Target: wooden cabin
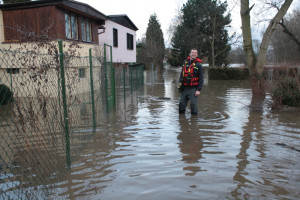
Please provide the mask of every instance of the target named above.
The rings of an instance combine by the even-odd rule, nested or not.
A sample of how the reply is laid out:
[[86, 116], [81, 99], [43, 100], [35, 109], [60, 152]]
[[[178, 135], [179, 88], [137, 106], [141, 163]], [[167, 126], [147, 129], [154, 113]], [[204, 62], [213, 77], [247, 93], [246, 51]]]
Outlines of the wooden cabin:
[[[107, 17], [96, 9], [84, 3], [70, 0], [45, 0], [43, 1], [33, 1], [21, 3], [6, 4], [0, 5], [0, 84], [3, 84], [10, 88], [15, 97], [35, 97], [39, 95], [37, 91], [46, 96], [56, 97], [58, 93], [57, 90], [58, 86], [57, 67], [59, 64], [57, 57], [58, 53], [58, 40], [63, 40], [63, 53], [68, 55], [72, 58], [65, 62], [67, 81], [72, 81], [74, 85], [73, 93], [82, 94], [88, 92], [90, 85], [90, 74], [89, 63], [78, 59], [78, 56], [83, 58], [89, 55], [89, 51], [91, 48], [95, 57], [97, 51], [100, 56], [103, 49], [99, 46], [98, 29], [103, 29]], [[95, 74], [100, 73], [102, 65], [100, 61], [98, 63], [94, 63], [93, 70]], [[37, 76], [37, 68], [39, 73], [45, 73]], [[44, 77], [43, 80], [38, 77]]]
[[85, 43], [99, 44], [98, 37], [98, 29], [103, 28], [107, 17], [102, 13], [87, 4], [75, 1], [67, 0], [45, 0], [43, 1], [33, 1], [21, 3], [7, 4], [0, 5], [0, 25], [2, 25], [0, 28], [0, 42], [4, 43], [11, 42], [25, 42], [29, 40], [39, 40], [45, 38], [53, 39], [72, 40]]

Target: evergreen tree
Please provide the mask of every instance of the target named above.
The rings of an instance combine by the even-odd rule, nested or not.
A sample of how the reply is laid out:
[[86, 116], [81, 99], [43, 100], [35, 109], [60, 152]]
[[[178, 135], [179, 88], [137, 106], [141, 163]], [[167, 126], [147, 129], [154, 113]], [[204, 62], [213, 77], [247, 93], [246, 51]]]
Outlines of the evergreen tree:
[[172, 43], [172, 55], [173, 59], [171, 62], [176, 65], [180, 65], [183, 63], [176, 63], [180, 60], [182, 62], [189, 54], [190, 48], [197, 48], [199, 53], [199, 57], [208, 57], [209, 64], [219, 66], [223, 65], [227, 63], [226, 59], [230, 49], [228, 32], [225, 27], [231, 23], [230, 14], [225, 15], [227, 7], [227, 2], [221, 3], [217, 0], [188, 0], [186, 4], [183, 5], [182, 10], [182, 23], [177, 26], [171, 41]]
[[147, 53], [148, 57], [152, 57], [153, 65], [156, 67], [162, 68], [163, 64], [163, 63], [165, 48], [163, 33], [161, 29], [160, 23], [158, 22], [156, 14], [152, 14], [154, 15], [151, 15], [149, 20], [148, 25], [146, 32], [146, 45]]

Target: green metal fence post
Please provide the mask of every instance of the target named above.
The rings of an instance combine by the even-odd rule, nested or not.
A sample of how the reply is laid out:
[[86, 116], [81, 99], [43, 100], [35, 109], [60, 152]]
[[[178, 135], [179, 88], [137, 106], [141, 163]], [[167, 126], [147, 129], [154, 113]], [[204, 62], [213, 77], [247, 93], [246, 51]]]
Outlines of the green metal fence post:
[[92, 107], [93, 123], [93, 132], [95, 133], [96, 128], [96, 124], [95, 109], [94, 91], [93, 75], [93, 71], [92, 66], [93, 68], [92, 61], [92, 51], [93, 50], [89, 49], [89, 56], [90, 72], [90, 83], [91, 93], [92, 103]]
[[107, 113], [109, 110], [109, 108], [108, 97], [109, 99], [108, 94], [108, 86], [107, 71], [107, 60], [106, 56], [107, 58], [106, 50], [106, 46], [108, 45], [104, 44], [104, 65], [105, 81], [105, 91], [106, 99], [105, 97], [106, 103], [106, 109]]
[[135, 81], [136, 87], [136, 91], [139, 87], [139, 85], [137, 81], [138, 81], [138, 68], [136, 67], [135, 69], [136, 73], [136, 77]]
[[69, 122], [67, 105], [66, 94], [65, 74], [64, 69], [64, 62], [63, 47], [62, 40], [60, 40], [59, 42], [58, 40], [59, 48], [60, 63], [61, 71], [61, 77], [62, 95], [63, 105], [64, 119], [65, 131], [66, 147], [66, 151], [67, 165], [69, 169], [71, 164], [70, 150], [70, 146], [69, 129]]
[[141, 69], [142, 83], [143, 86], [144, 84], [144, 67], [142, 65]]
[[110, 56], [111, 60], [111, 65], [110, 65], [112, 73], [111, 74], [112, 85], [113, 101], [113, 105], [115, 108], [116, 104], [116, 100], [115, 85], [115, 74], [113, 64], [113, 60], [112, 55], [113, 57], [112, 52], [112, 48], [110, 48], [110, 52], [111, 58]]
[[[113, 65], [112, 60], [112, 47], [106, 44], [104, 44], [104, 59], [105, 77], [105, 84], [106, 100], [106, 104], [107, 112], [113, 107], [116, 105], [116, 101], [115, 86], [115, 78]], [[111, 54], [109, 56], [110, 60], [108, 64], [107, 57], [107, 53], [110, 53]], [[107, 51], [107, 47], [111, 48], [109, 52]]]
[[141, 66], [139, 67], [140, 75], [140, 84], [142, 87], [143, 83], [143, 71]]
[[133, 87], [132, 74], [132, 68], [130, 68], [130, 81], [131, 93], [131, 95], [133, 91]]

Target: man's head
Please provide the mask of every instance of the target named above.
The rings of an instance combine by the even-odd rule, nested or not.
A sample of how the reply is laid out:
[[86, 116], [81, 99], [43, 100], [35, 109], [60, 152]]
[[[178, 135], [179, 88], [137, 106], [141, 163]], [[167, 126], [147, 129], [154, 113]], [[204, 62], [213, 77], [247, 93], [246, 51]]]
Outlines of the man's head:
[[194, 60], [198, 57], [198, 53], [197, 49], [193, 48], [192, 50], [191, 48], [190, 55], [191, 59]]

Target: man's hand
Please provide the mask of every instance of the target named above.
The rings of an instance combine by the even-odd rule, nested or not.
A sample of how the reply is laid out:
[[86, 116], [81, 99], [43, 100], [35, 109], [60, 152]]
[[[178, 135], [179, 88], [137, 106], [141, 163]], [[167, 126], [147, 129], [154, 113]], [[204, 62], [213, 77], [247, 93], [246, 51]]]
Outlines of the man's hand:
[[178, 90], [180, 94], [182, 91], [182, 83], [179, 83], [178, 86]]
[[195, 93], [195, 96], [199, 96], [200, 95], [200, 91], [197, 90]]

